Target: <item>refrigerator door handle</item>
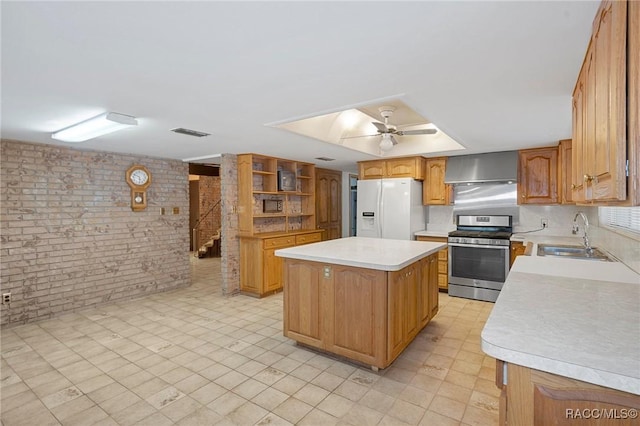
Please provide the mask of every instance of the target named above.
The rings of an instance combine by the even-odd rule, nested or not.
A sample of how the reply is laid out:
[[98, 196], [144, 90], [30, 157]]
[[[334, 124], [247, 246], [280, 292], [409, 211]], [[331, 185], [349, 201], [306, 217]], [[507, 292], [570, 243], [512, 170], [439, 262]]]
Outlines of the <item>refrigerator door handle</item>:
[[378, 222], [378, 237], [380, 238], [384, 238], [383, 233], [383, 208], [384, 204], [383, 193], [383, 183], [382, 179], [379, 186], [378, 195], [378, 217], [379, 215]]

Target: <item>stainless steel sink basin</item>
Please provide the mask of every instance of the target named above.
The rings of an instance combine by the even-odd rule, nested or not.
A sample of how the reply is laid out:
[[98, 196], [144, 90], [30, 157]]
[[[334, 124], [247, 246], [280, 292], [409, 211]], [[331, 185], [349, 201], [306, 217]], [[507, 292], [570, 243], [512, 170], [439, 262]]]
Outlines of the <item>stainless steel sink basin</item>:
[[538, 244], [537, 256], [558, 256], [568, 258], [583, 259], [605, 261], [611, 261], [611, 259], [604, 253], [597, 248], [593, 248], [589, 252], [584, 246], [570, 245], [560, 245]]

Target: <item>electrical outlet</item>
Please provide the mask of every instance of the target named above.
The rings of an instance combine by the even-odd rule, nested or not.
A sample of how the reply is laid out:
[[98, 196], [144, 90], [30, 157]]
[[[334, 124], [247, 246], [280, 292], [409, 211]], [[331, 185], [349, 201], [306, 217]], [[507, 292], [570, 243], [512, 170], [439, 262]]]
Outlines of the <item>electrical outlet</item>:
[[541, 227], [544, 228], [548, 228], [548, 219], [546, 218], [542, 218], [541, 221]]
[[11, 302], [11, 293], [3, 293], [2, 298], [2, 304], [10, 304]]

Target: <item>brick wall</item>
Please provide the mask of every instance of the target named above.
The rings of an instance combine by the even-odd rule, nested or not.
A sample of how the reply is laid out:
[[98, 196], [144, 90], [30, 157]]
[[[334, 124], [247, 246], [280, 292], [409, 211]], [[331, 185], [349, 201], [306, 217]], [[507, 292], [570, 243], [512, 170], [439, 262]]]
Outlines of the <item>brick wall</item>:
[[[19, 324], [52, 317], [57, 314], [186, 286], [190, 284], [188, 212], [188, 165], [179, 161], [74, 149], [6, 140], [0, 142], [1, 173], [0, 198], [0, 254], [1, 260], [0, 285], [2, 293], [12, 292], [12, 303], [1, 308], [1, 324]], [[148, 207], [144, 212], [132, 212], [130, 205], [130, 189], [125, 181], [125, 171], [134, 163], [144, 164], [152, 174], [152, 183], [147, 191]], [[179, 214], [173, 215], [173, 206], [180, 209]], [[160, 207], [165, 207], [166, 215], [160, 215]]]
[[237, 174], [237, 156], [230, 154], [223, 154], [220, 171], [221, 183], [222, 217], [222, 242], [221, 246], [222, 250], [222, 290], [224, 295], [230, 295], [238, 293], [240, 289], [239, 278], [239, 264], [240, 258], [239, 249], [238, 226], [237, 203], [238, 197]]

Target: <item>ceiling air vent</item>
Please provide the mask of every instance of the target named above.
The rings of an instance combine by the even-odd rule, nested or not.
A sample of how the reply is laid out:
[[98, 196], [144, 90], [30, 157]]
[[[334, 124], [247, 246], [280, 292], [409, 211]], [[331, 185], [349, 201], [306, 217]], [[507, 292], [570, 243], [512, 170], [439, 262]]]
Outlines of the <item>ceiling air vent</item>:
[[325, 161], [333, 161], [336, 159], [325, 157], [315, 157], [316, 160]]
[[211, 135], [208, 133], [198, 131], [184, 128], [175, 128], [170, 130], [173, 131], [173, 132], [186, 135], [197, 137], [203, 137]]

